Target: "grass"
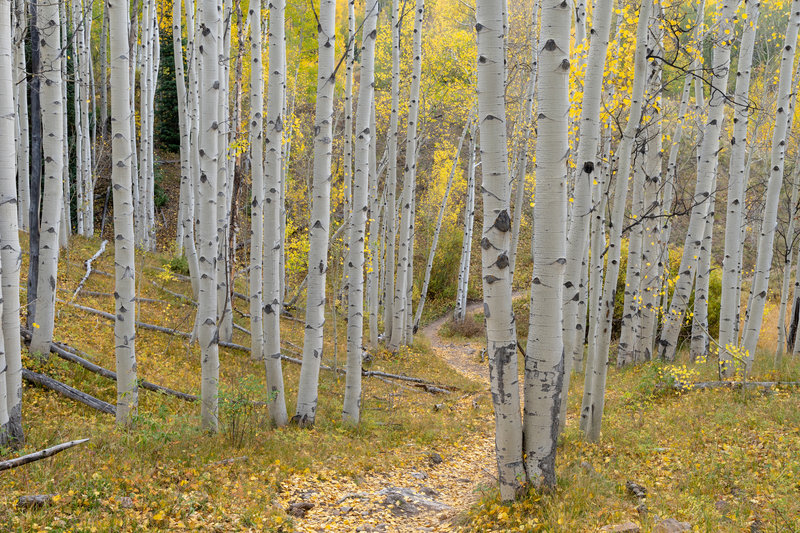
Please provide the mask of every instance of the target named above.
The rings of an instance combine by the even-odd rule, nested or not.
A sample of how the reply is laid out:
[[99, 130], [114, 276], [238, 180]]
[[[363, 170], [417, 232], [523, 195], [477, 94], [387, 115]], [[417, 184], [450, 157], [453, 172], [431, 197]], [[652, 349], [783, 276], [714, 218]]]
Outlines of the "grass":
[[[199, 431], [199, 406], [140, 389], [140, 407], [136, 426], [130, 430], [116, 429], [113, 418], [43, 390], [26, 386], [24, 394], [24, 419], [27, 441], [23, 451], [2, 450], [2, 457], [11, 457], [75, 438], [92, 437], [89, 443], [56, 456], [4, 473], [0, 480], [0, 529], [7, 531], [119, 531], [192, 529], [294, 531], [292, 520], [277, 503], [281, 482], [296, 472], [313, 471], [321, 466], [340, 474], [357, 476], [375, 469], [388, 469], [426, 451], [444, 450], [467, 434], [488, 432], [491, 408], [487, 399], [476, 409], [455, 407], [458, 394], [446, 398], [400, 388], [375, 379], [364, 379], [362, 424], [355, 429], [340, 422], [345, 378], [321, 372], [317, 424], [312, 430], [270, 427], [263, 409], [243, 409], [237, 398], [266, 399], [263, 363], [251, 361], [247, 353], [220, 349], [221, 435], [209, 435]], [[138, 377], [197, 395], [200, 381], [199, 349], [184, 339], [140, 329], [137, 333]], [[164, 301], [140, 304], [139, 320], [190, 331], [195, 309], [152, 285], [151, 280], [176, 292], [190, 295], [189, 285], [157, 269], [169, 257], [151, 254], [137, 256], [139, 295]], [[93, 362], [114, 369], [113, 323], [60, 303], [54, 338], [89, 353]], [[435, 357], [424, 343], [420, 342], [396, 355], [383, 351], [374, 352], [370, 368], [425, 377], [470, 393], [479, 389]], [[47, 374], [113, 404], [115, 384], [54, 356], [44, 361], [24, 353], [25, 366]], [[68, 290], [58, 295], [67, 299], [85, 270], [82, 262], [96, 251], [100, 241], [75, 237], [60, 263], [59, 286]], [[56, 494], [56, 503], [39, 509], [16, 510], [16, 497], [30, 494]], [[293, 412], [300, 366], [284, 364], [288, 409]], [[91, 291], [112, 293], [114, 279], [94, 273], [85, 287]], [[302, 345], [303, 324], [285, 320], [282, 326], [284, 339]], [[113, 310], [113, 297], [78, 297], [78, 303], [107, 311]], [[337, 366], [344, 365], [346, 325], [338, 325]], [[113, 253], [106, 252], [94, 265], [100, 271], [113, 272]], [[333, 342], [330, 327], [326, 334], [325, 363], [332, 364]], [[248, 338], [237, 330], [233, 341], [247, 346]], [[244, 456], [248, 459], [221, 465], [214, 462]], [[453, 403], [453, 409], [434, 410], [434, 404]], [[246, 320], [236, 315], [241, 326], [250, 327]], [[245, 302], [234, 303], [243, 310]]]

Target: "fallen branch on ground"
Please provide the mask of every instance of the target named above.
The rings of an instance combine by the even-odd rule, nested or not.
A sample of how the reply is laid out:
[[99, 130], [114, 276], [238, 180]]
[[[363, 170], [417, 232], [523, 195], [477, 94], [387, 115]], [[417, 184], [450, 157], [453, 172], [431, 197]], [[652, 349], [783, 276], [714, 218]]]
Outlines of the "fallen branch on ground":
[[115, 406], [76, 389], [45, 375], [34, 372], [24, 368], [23, 367], [22, 374], [23, 379], [31, 383], [53, 391], [95, 409], [108, 414], [115, 415], [116, 411]]
[[50, 457], [63, 451], [88, 441], [90, 439], [86, 438], [64, 443], [30, 454], [0, 462], [0, 471], [6, 470], [21, 466], [33, 462]]
[[[689, 384], [690, 390], [701, 390], [719, 388], [731, 388], [736, 389], [743, 388], [751, 388], [796, 387], [800, 387], [800, 382], [763, 382], [749, 381], [744, 383], [739, 381], [735, 382], [731, 381], [710, 381], [708, 382], [701, 382]], [[677, 383], [672, 387], [683, 390], [686, 384]]]
[[[99, 366], [86, 359], [76, 354], [74, 349], [65, 344], [52, 342], [50, 350], [61, 358], [81, 366], [85, 369], [89, 371], [111, 380], [116, 381], [117, 377], [116, 373], [112, 371]], [[199, 401], [198, 397], [193, 395], [181, 392], [146, 381], [140, 381], [139, 386], [144, 389], [173, 396], [186, 401]], [[29, 342], [31, 333], [23, 328], [21, 332], [26, 341]]]
[[92, 272], [92, 262], [98, 258], [105, 250], [108, 240], [103, 240], [97, 252], [90, 258], [85, 261], [86, 268], [86, 272], [73, 293], [72, 299], [74, 300], [78, 295], [86, 282], [89, 278]]

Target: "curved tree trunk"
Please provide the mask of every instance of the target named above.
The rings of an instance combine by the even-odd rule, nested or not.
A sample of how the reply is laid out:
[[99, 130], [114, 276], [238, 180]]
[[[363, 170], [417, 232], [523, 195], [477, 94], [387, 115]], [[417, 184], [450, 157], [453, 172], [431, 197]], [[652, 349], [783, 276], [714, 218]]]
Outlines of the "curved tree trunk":
[[331, 156], [335, 57], [335, 0], [320, 0], [318, 34], [318, 76], [315, 118], [314, 163], [312, 192], [313, 196], [311, 218], [309, 226], [309, 268], [303, 354], [296, 411], [293, 420], [302, 426], [312, 426], [316, 420], [319, 370], [323, 352], [323, 339], [325, 319], [327, 261], [330, 220]]

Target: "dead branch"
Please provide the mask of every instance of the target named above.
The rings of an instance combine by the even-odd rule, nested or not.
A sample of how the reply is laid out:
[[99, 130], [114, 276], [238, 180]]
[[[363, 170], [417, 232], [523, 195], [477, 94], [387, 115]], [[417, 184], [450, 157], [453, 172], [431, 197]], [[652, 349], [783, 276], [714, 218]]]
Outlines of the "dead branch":
[[51, 390], [76, 401], [84, 404], [92, 408], [108, 414], [115, 415], [116, 411], [115, 406], [54, 379], [48, 376], [31, 371], [24, 368], [22, 370], [22, 376], [24, 380], [43, 388]]
[[87, 442], [89, 438], [82, 439], [66, 442], [37, 452], [16, 458], [3, 461], [0, 461], [0, 471], [7, 470], [50, 457], [63, 451], [83, 443]]
[[98, 258], [105, 250], [108, 240], [103, 240], [98, 250], [92, 257], [85, 261], [86, 268], [86, 272], [73, 293], [72, 300], [75, 300], [86, 282], [89, 278], [92, 272], [92, 262]]

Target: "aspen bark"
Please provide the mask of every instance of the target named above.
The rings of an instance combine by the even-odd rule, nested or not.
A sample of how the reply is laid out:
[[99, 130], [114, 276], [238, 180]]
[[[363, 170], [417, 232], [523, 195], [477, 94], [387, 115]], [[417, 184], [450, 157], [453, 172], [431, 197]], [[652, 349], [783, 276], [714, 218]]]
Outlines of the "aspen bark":
[[373, 91], [373, 102], [371, 114], [370, 128], [371, 134], [369, 151], [369, 213], [368, 217], [369, 223], [369, 259], [367, 271], [367, 295], [369, 319], [369, 331], [370, 345], [373, 349], [378, 347], [378, 320], [380, 305], [379, 291], [380, 281], [380, 273], [379, 268], [381, 251], [380, 244], [380, 232], [381, 224], [380, 201], [378, 190], [377, 147], [376, 114], [374, 102], [374, 88]]
[[352, 219], [349, 227], [348, 282], [347, 368], [343, 411], [342, 415], [344, 422], [357, 425], [360, 421], [363, 326], [364, 246], [366, 230], [366, 218], [368, 210], [368, 191], [370, 171], [370, 148], [372, 136], [371, 126], [374, 102], [374, 80], [375, 46], [377, 35], [377, 21], [379, 10], [379, 0], [366, 0], [365, 5], [365, 12], [362, 32], [361, 65], [356, 122], [355, 161], [352, 203]]
[[631, 169], [631, 158], [634, 141], [638, 132], [644, 104], [643, 100], [647, 75], [646, 46], [650, 14], [653, 7], [653, 0], [644, 0], [640, 6], [637, 30], [637, 41], [634, 63], [634, 76], [631, 94], [631, 104], [628, 121], [623, 132], [622, 139], [617, 150], [619, 163], [616, 179], [613, 209], [611, 215], [608, 246], [607, 269], [603, 280], [602, 299], [595, 351], [592, 358], [589, 362], [586, 370], [584, 392], [581, 411], [581, 428], [585, 430], [587, 440], [594, 441], [599, 440], [604, 402], [604, 398], [615, 296], [619, 270], [621, 237], [628, 187], [628, 179]]
[[59, 231], [62, 220], [63, 196], [62, 178], [64, 170], [64, 152], [63, 147], [65, 103], [62, 92], [62, 79], [61, 28], [58, 1], [48, 0], [36, 4], [36, 21], [40, 37], [42, 87], [40, 93], [42, 106], [41, 113], [42, 120], [44, 164], [44, 184], [41, 220], [38, 281], [37, 286], [37, 302], [35, 320], [39, 327], [34, 329], [30, 349], [32, 353], [48, 354], [53, 335], [54, 325], [59, 246]]
[[315, 117], [314, 161], [311, 220], [309, 226], [309, 268], [303, 354], [296, 411], [293, 420], [302, 426], [312, 426], [316, 419], [319, 369], [323, 353], [323, 340], [326, 300], [325, 296], [330, 216], [331, 156], [335, 56], [335, 2], [331, 0], [319, 0], [317, 95]]
[[784, 262], [779, 314], [778, 325], [778, 334], [775, 358], [776, 367], [780, 368], [785, 349], [786, 339], [786, 320], [787, 302], [789, 295], [791, 272], [791, 267], [793, 263], [793, 249], [792, 244], [794, 236], [795, 219], [798, 200], [798, 193], [800, 193], [800, 154], [795, 163], [795, 167], [792, 185], [792, 190], [789, 214], [789, 222], [786, 234], [787, 248]]
[[[113, 38], [110, 43], [111, 63], [110, 75], [111, 92], [112, 160], [112, 184], [114, 207], [115, 279], [115, 325], [114, 329], [117, 384], [116, 421], [120, 425], [128, 426], [137, 414], [138, 402], [138, 389], [136, 367], [135, 342], [136, 329], [135, 324], [135, 255], [131, 161], [132, 157], [130, 138], [135, 134], [130, 128], [131, 105], [129, 72], [129, 47], [125, 39]], [[125, 35], [129, 24], [129, 0], [108, 0], [110, 30], [112, 35]]]
[[27, 18], [27, 0], [14, 0], [14, 57], [15, 65], [13, 82], [15, 99], [16, 137], [16, 151], [17, 193], [19, 224], [19, 230], [28, 231], [28, 217], [30, 198], [29, 178], [30, 168], [30, 139], [26, 50]]
[[250, 100], [250, 125], [249, 129], [250, 163], [252, 184], [249, 281], [250, 295], [249, 307], [250, 313], [251, 355], [252, 359], [262, 359], [264, 355], [264, 335], [262, 312], [263, 278], [263, 251], [265, 224], [264, 215], [264, 138], [263, 134], [264, 122], [263, 114], [264, 106], [263, 48], [262, 41], [262, 7], [261, 0], [252, 0], [249, 7], [251, 56]]
[[397, 238], [397, 204], [396, 200], [399, 118], [400, 64], [400, 32], [401, 22], [399, 8], [399, 0], [392, 0], [391, 24], [392, 32], [392, 68], [390, 125], [387, 133], [388, 155], [387, 180], [385, 186], [387, 191], [385, 215], [386, 227], [385, 250], [384, 288], [384, 333], [388, 343], [393, 331], [395, 282], [395, 246]]
[[792, 0], [789, 20], [782, 51], [780, 72], [777, 93], [777, 108], [772, 140], [770, 172], [766, 193], [766, 200], [760, 236], [758, 240], [758, 249], [753, 284], [751, 288], [752, 302], [748, 307], [747, 319], [744, 328], [742, 343], [746, 356], [746, 367], [748, 371], [752, 368], [761, 327], [767, 295], [771, 265], [780, 191], [782, 186], [787, 140], [787, 134], [791, 117], [790, 112], [793, 108], [792, 100], [796, 98], [796, 87], [792, 82], [795, 54], [800, 23], [800, 0]]
[[201, 349], [201, 423], [204, 430], [214, 433], [218, 430], [218, 391], [219, 371], [216, 270], [217, 252], [217, 181], [219, 148], [219, 122], [224, 118], [219, 116], [220, 80], [219, 56], [220, 50], [221, 5], [219, 0], [198, 0], [198, 61], [202, 87], [198, 120], [199, 142], [199, 173], [198, 177], [199, 223], [197, 232], [200, 273], [198, 316], [198, 339]]
[[710, 69], [711, 83], [714, 88], [711, 93], [708, 116], [699, 153], [696, 185], [693, 197], [693, 204], [678, 277], [668, 311], [665, 317], [658, 345], [658, 352], [660, 357], [669, 361], [674, 361], [678, 338], [694, 281], [703, 234], [712, 192], [711, 187], [719, 154], [720, 135], [724, 119], [724, 112], [730, 66], [731, 47], [734, 37], [734, 15], [738, 3], [733, 0], [724, 0], [717, 8], [715, 43], [712, 62]]
[[264, 347], [263, 352], [269, 398], [270, 417], [277, 426], [287, 425], [288, 417], [285, 403], [284, 384], [281, 364], [280, 329], [280, 314], [282, 306], [280, 275], [280, 258], [283, 252], [280, 231], [280, 222], [282, 203], [279, 192], [282, 161], [283, 126], [284, 122], [283, 109], [285, 87], [283, 70], [285, 55], [284, 22], [285, 0], [270, 0], [269, 51], [269, 90], [266, 120], [266, 150], [264, 211], [263, 284], [263, 331]]
[[455, 308], [454, 313], [454, 320], [459, 323], [464, 321], [466, 312], [471, 256], [473, 230], [475, 214], [475, 185], [476, 155], [478, 149], [476, 135], [478, 126], [476, 122], [471, 129], [470, 136], [469, 156], [467, 168], [467, 196], [464, 211], [464, 235], [462, 243]]
[[504, 90], [504, 61], [505, 51], [502, 0], [481, 0], [477, 2], [478, 96], [478, 121], [481, 132], [484, 220], [482, 244], [482, 270], [485, 318], [490, 381], [495, 415], [495, 442], [501, 498], [506, 501], [513, 500], [519, 492], [525, 475], [522, 452], [522, 439], [514, 315], [511, 304], [511, 280], [508, 256], [511, 236], [510, 199], [506, 135], [506, 120]]
[[584, 91], [578, 134], [580, 139], [576, 161], [579, 168], [573, 195], [574, 199], [571, 224], [568, 231], [566, 245], [566, 262], [564, 275], [563, 338], [565, 358], [564, 363], [563, 393], [560, 408], [560, 426], [563, 430], [566, 417], [566, 405], [573, 359], [578, 345], [583, 352], [583, 338], [578, 342], [577, 331], [583, 331], [584, 316], [578, 317], [582, 274], [585, 270], [584, 259], [588, 251], [590, 222], [594, 209], [592, 202], [592, 191], [598, 179], [600, 165], [597, 156], [599, 150], [601, 129], [600, 114], [602, 101], [604, 67], [606, 62], [613, 4], [613, 0], [599, 0], [595, 8], [590, 39], [586, 75], [583, 83]]
[[530, 323], [525, 362], [523, 436], [526, 472], [529, 482], [536, 488], [555, 487], [555, 461], [565, 366], [565, 353], [562, 319], [563, 286], [566, 265], [567, 179], [569, 89], [570, 2], [556, 2], [545, 0], [542, 11], [541, 30], [540, 74], [537, 95], [539, 119], [537, 123], [536, 170], [533, 247], [534, 263], [531, 293]]
[[414, 234], [414, 211], [417, 153], [417, 137], [422, 59], [422, 36], [424, 9], [424, 0], [415, 0], [415, 18], [412, 48], [412, 68], [406, 143], [403, 192], [401, 203], [401, 222], [398, 244], [397, 267], [397, 276], [393, 304], [392, 330], [388, 348], [393, 351], [397, 351], [401, 345], [411, 341], [407, 331], [410, 325], [407, 320], [411, 308], [409, 274], [412, 267], [413, 255], [412, 251]]

